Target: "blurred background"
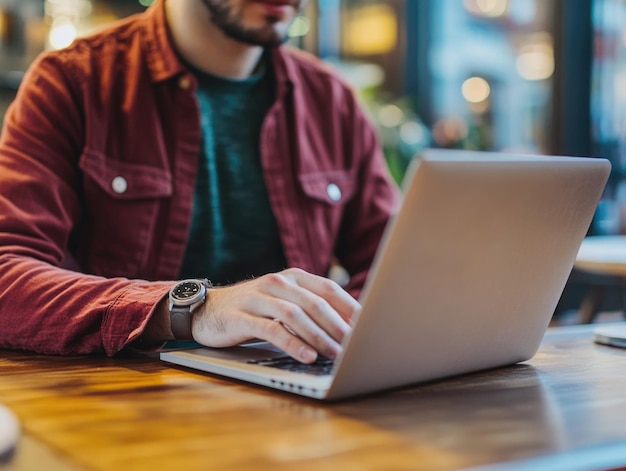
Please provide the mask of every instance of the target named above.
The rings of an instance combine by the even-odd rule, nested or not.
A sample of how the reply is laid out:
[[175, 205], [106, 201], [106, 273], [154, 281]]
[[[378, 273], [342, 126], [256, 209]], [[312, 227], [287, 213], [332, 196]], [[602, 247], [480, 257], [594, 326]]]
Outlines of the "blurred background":
[[[611, 178], [594, 219], [590, 234], [626, 234], [626, 0], [312, 0], [303, 15], [292, 24], [289, 43], [313, 53], [332, 64], [354, 86], [380, 130], [389, 167], [395, 179], [399, 182], [410, 159], [426, 146], [606, 157], [614, 163]], [[115, 20], [145, 10], [154, 0], [0, 0], [0, 118], [13, 98], [25, 69], [40, 51], [65, 47], [76, 37], [91, 32]]]
[[[292, 24], [290, 43], [315, 54], [334, 65], [357, 90], [380, 130], [390, 168], [399, 182], [409, 160], [425, 146], [609, 157], [614, 162], [614, 176], [594, 223], [593, 231], [609, 234], [626, 232], [626, 183], [622, 182], [626, 123], [626, 0], [311, 0], [305, 13]], [[77, 36], [87, 34], [115, 20], [144, 10], [155, 0], [0, 0], [0, 118], [13, 98], [25, 69], [40, 51], [65, 47]]]

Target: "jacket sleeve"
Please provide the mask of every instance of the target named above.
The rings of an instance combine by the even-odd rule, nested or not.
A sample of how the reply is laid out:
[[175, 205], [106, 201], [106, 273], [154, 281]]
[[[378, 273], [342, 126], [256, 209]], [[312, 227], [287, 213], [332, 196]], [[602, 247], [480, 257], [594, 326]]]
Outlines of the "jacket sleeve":
[[399, 197], [398, 187], [390, 176], [376, 129], [357, 102], [353, 94], [349, 94], [347, 102], [347, 118], [345, 124], [344, 135], [354, 137], [350, 140], [353, 145], [352, 152], [354, 161], [359, 163], [357, 175], [357, 192], [347, 205], [337, 247], [337, 258], [350, 274], [350, 280], [346, 288], [349, 293], [358, 299], [365, 282], [388, 220], [397, 208]]
[[0, 347], [29, 350], [51, 354], [117, 353], [141, 333], [158, 301], [164, 296], [171, 282], [150, 282], [120, 278], [108, 279], [84, 274], [64, 268], [67, 264], [66, 255], [70, 235], [77, 225], [83, 210], [80, 199], [80, 178], [77, 162], [82, 151], [85, 133], [80, 88], [80, 76], [60, 53], [50, 53], [40, 57], [30, 68], [14, 101], [5, 115], [3, 131], [0, 140]]

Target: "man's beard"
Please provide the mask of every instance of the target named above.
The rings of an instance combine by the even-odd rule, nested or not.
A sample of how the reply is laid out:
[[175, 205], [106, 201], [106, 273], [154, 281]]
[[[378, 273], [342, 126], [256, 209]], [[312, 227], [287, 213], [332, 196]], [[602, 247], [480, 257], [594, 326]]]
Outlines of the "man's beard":
[[228, 36], [238, 41], [257, 46], [270, 47], [276, 47], [282, 44], [288, 39], [287, 34], [281, 34], [272, 27], [272, 24], [278, 21], [279, 18], [267, 17], [268, 26], [258, 28], [246, 28], [242, 23], [241, 15], [237, 15], [228, 5], [224, 0], [202, 0], [211, 15], [211, 21]]

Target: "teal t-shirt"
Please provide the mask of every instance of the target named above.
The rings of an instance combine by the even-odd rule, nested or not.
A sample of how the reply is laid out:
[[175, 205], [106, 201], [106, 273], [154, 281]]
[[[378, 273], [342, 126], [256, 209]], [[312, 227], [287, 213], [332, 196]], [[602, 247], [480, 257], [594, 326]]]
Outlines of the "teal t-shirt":
[[266, 69], [244, 80], [231, 80], [194, 71], [199, 83], [197, 96], [200, 108], [203, 139], [195, 190], [192, 223], [187, 247], [180, 274], [181, 278], [206, 277], [216, 284], [228, 284], [283, 269], [286, 264], [275, 217], [269, 201], [261, 167], [259, 139], [263, 120], [274, 99], [274, 83], [271, 70]]

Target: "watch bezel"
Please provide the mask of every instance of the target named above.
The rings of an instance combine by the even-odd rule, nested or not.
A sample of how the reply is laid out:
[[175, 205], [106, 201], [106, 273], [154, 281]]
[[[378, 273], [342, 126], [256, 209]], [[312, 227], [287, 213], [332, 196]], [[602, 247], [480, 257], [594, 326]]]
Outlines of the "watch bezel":
[[[176, 306], [184, 307], [193, 305], [206, 298], [207, 284], [204, 280], [194, 279], [186, 279], [180, 281], [169, 290], [169, 298], [171, 307]], [[186, 284], [192, 284], [199, 287], [199, 291], [192, 296], [187, 298], [179, 298], [175, 293], [178, 288]]]

